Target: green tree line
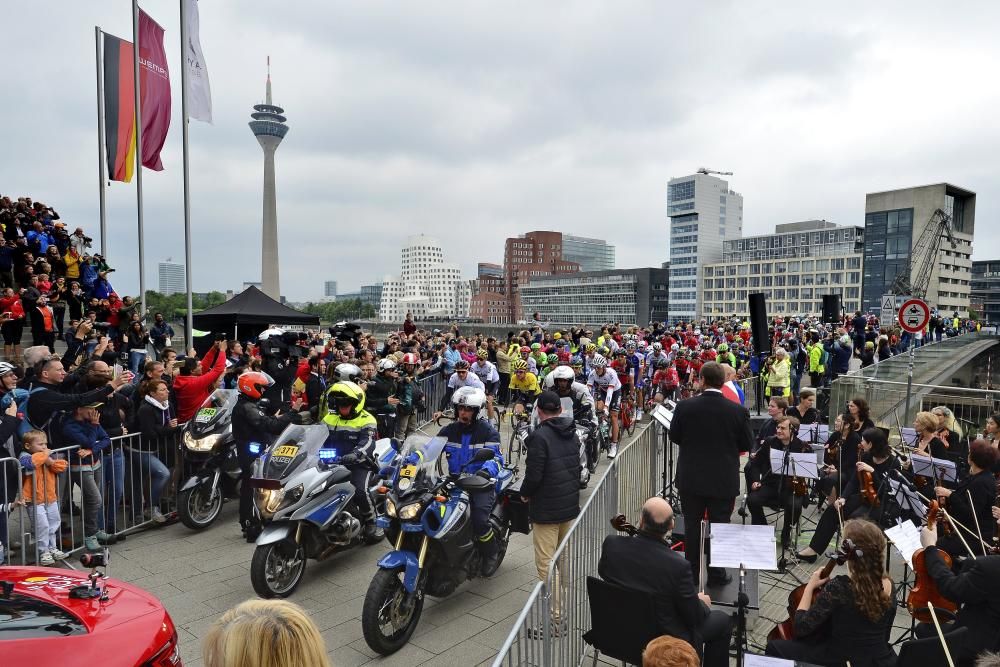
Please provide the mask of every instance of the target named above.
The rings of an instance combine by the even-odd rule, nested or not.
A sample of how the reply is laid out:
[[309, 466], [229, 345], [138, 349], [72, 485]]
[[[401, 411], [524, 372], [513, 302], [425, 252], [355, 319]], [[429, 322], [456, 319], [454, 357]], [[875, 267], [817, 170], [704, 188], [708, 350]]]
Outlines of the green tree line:
[[340, 301], [316, 303], [309, 302], [303, 309], [308, 314], [318, 315], [323, 322], [335, 322], [340, 320], [365, 319], [374, 317], [376, 313], [375, 309], [372, 305], [363, 303], [359, 298]]
[[[147, 306], [151, 315], [158, 312], [163, 314], [168, 321], [175, 321], [184, 319], [187, 313], [186, 298], [185, 293], [178, 293], [170, 295], [165, 295], [155, 291], [147, 290], [146, 295]], [[226, 301], [226, 295], [218, 291], [213, 291], [206, 294], [195, 294], [192, 299], [193, 313], [222, 304]]]

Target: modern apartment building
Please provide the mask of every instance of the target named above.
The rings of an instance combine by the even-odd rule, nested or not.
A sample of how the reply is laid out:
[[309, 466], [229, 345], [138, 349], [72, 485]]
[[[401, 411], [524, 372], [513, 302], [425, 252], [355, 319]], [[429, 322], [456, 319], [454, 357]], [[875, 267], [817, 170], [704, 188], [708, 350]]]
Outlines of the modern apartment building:
[[975, 223], [976, 193], [947, 183], [866, 194], [862, 310], [879, 310], [881, 295], [889, 293], [898, 273], [909, 270], [910, 283], [916, 282], [918, 269], [924, 256], [918, 249], [926, 246], [920, 240], [932, 241], [937, 235], [935, 212], [939, 208], [950, 217], [955, 248], [947, 239], [941, 239], [940, 247], [933, 261], [928, 284], [916, 286], [926, 289], [925, 298], [930, 306], [948, 314], [957, 312], [961, 318], [967, 316], [970, 303], [972, 272], [972, 247]]
[[171, 295], [177, 293], [181, 293], [186, 291], [185, 273], [185, 265], [173, 262], [168, 258], [167, 260], [158, 264], [159, 292], [164, 295]]
[[604, 240], [576, 236], [564, 234], [562, 238], [562, 258], [566, 261], [578, 263], [581, 271], [598, 271], [615, 269], [615, 246], [609, 244]]
[[407, 244], [401, 249], [401, 274], [396, 276], [386, 276], [382, 283], [379, 313], [380, 319], [392, 322], [402, 322], [408, 312], [415, 318], [420, 319], [434, 316], [445, 317], [467, 317], [469, 304], [469, 284], [461, 279], [460, 270], [457, 264], [444, 262], [442, 248], [438, 240], [424, 235], [408, 237]]
[[668, 270], [660, 268], [638, 268], [531, 277], [520, 289], [523, 310], [528, 313], [538, 312], [542, 319], [558, 324], [599, 326], [611, 322], [646, 326], [650, 321], [663, 321], [668, 313]]
[[838, 226], [823, 219], [776, 225], [774, 234], [756, 236], [724, 241], [722, 261], [704, 265], [701, 292], [704, 317], [711, 319], [726, 316], [749, 317], [748, 293], [765, 293], [768, 315], [822, 315], [822, 296], [834, 294], [841, 296], [842, 309], [852, 312], [860, 308], [862, 259], [861, 244], [863, 233], [861, 226]]
[[721, 261], [724, 242], [741, 237], [743, 221], [743, 196], [729, 188], [727, 181], [705, 173], [697, 173], [689, 176], [670, 179], [668, 184], [667, 211], [670, 218], [670, 304], [669, 321], [692, 320], [702, 316], [701, 268], [707, 264]]
[[1000, 260], [990, 260], [986, 261], [976, 261], [972, 263], [970, 304], [972, 308], [978, 313], [982, 321], [993, 326], [1000, 324]]

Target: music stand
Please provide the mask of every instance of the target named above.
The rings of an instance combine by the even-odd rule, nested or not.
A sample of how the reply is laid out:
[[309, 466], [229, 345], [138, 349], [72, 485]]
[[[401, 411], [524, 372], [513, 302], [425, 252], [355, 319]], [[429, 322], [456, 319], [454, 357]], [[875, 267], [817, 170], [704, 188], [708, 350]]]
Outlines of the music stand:
[[912, 453], [910, 456], [913, 474], [930, 478], [935, 483], [946, 481], [957, 482], [957, 467], [955, 462], [945, 459], [940, 459], [916, 453]]
[[667, 499], [673, 507], [679, 508], [678, 499], [675, 493], [674, 484], [674, 448], [669, 436], [669, 432], [676, 403], [668, 400], [661, 404], [656, 406], [651, 413], [654, 419], [663, 428], [663, 444], [665, 451], [664, 466], [661, 472], [662, 485], [660, 494], [662, 498]]
[[[778, 450], [770, 449], [770, 457], [771, 469], [773, 473], [781, 476], [781, 484], [784, 485], [785, 477], [792, 478], [797, 477], [814, 480], [819, 478], [816, 456], [813, 452], [801, 453], [794, 453], [789, 450]], [[792, 503], [792, 512], [796, 519], [796, 526], [795, 538], [797, 543], [800, 534], [799, 520], [802, 514], [795, 505], [799, 501], [793, 490]], [[783, 539], [782, 544], [782, 556], [778, 564], [779, 572], [784, 572], [788, 563], [787, 553], [788, 547]], [[779, 502], [783, 502], [781, 498], [783, 494], [783, 486], [779, 488]], [[787, 515], [783, 520], [788, 521]]]

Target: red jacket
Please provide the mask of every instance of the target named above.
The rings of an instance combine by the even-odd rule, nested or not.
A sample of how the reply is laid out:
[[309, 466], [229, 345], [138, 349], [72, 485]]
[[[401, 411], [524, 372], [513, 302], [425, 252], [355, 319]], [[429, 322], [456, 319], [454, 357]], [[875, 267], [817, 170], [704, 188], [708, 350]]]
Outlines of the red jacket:
[[[203, 373], [197, 376], [191, 375], [179, 375], [173, 379], [173, 386], [177, 401], [177, 420], [181, 423], [189, 421], [195, 414], [200, 406], [210, 394], [212, 385], [225, 371], [226, 357], [214, 348], [202, 358], [201, 363]], [[209, 361], [214, 353], [214, 363]]]

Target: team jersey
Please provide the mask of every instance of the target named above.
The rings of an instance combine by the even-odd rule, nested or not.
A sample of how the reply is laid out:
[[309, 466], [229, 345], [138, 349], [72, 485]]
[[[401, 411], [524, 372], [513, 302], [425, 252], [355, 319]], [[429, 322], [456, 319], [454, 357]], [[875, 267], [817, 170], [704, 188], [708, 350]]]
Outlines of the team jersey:
[[637, 387], [640, 383], [645, 361], [643, 356], [636, 351], [627, 357], [628, 364], [633, 377], [633, 382]]
[[466, 374], [465, 378], [463, 381], [458, 373], [453, 373], [450, 377], [447, 385], [449, 389], [457, 389], [463, 387], [473, 387], [485, 391], [485, 386], [481, 380], [473, 373], [471, 372]]
[[499, 375], [495, 365], [488, 361], [483, 361], [481, 365], [478, 359], [476, 363], [471, 364], [470, 370], [480, 379], [483, 384], [487, 386], [493, 383], [499, 383]]
[[615, 372], [618, 377], [619, 384], [623, 386], [628, 384], [630, 372], [628, 361], [620, 357], [619, 357], [611, 362], [610, 366]]
[[539, 383], [536, 375], [530, 372], [526, 372], [522, 381], [516, 373], [512, 374], [509, 385], [509, 389], [513, 391], [526, 393], [532, 395], [536, 395], [540, 393]]
[[596, 370], [591, 371], [588, 377], [587, 384], [596, 398], [600, 398], [597, 392], [603, 392], [610, 398], [614, 391], [619, 391], [622, 387], [617, 374], [612, 370], [606, 369], [603, 375], [598, 375]]

